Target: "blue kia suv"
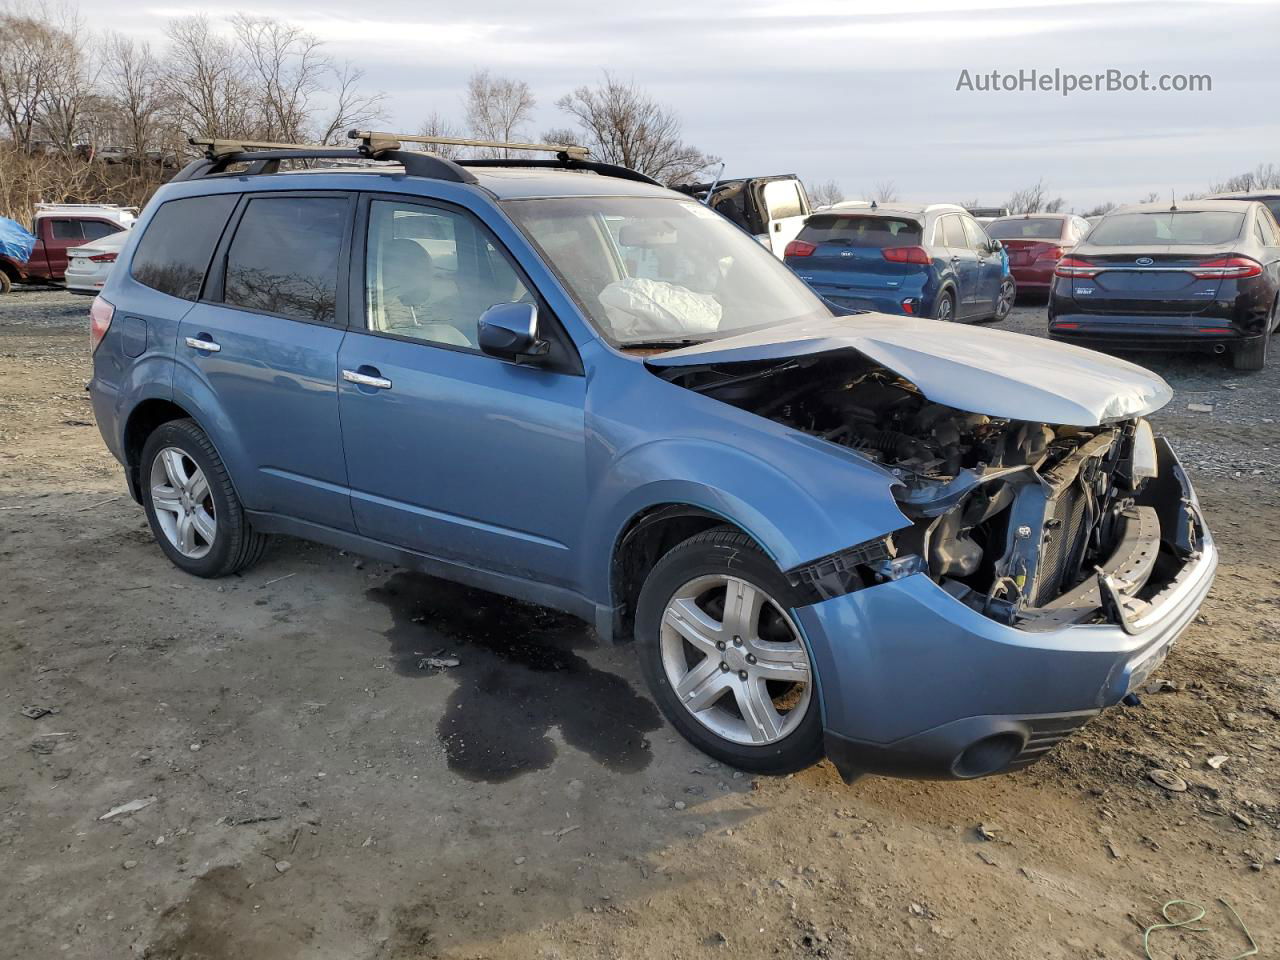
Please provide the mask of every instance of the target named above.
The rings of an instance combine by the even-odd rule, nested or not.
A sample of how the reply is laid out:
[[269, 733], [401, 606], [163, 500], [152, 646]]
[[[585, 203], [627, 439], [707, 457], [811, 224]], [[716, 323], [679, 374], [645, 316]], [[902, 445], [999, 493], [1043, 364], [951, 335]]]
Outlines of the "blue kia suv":
[[1195, 614], [1211, 583], [1218, 556], [1185, 471], [1145, 418], [1171, 398], [1167, 384], [1144, 368], [1081, 348], [1006, 332], [882, 314], [839, 315], [759, 243], [712, 210], [639, 174], [561, 148], [552, 159], [455, 162], [402, 148], [392, 135], [364, 134], [351, 150], [214, 142], [150, 201], [91, 312], [94, 413], [164, 554], [187, 574], [215, 578], [248, 568], [274, 533], [308, 538], [580, 616], [604, 638], [632, 639], [652, 694], [674, 727], [705, 752], [744, 769], [779, 774], [830, 756], [846, 779], [868, 773], [967, 779], [1021, 767], [1145, 680]]
[[1014, 305], [1016, 286], [1000, 243], [991, 239], [976, 220], [961, 207], [945, 203], [918, 207], [854, 203], [838, 205], [809, 217], [796, 239], [786, 246], [783, 259], [821, 296], [842, 308], [952, 320], [1004, 320]]

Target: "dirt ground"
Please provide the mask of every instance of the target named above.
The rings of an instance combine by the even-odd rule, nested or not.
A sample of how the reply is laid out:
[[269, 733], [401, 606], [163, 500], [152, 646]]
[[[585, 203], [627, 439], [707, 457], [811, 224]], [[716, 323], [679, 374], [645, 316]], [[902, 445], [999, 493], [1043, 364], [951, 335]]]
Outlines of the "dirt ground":
[[[1027, 772], [964, 784], [865, 779], [847, 788], [827, 763], [785, 779], [752, 778], [712, 762], [674, 735], [648, 700], [628, 646], [602, 647], [579, 621], [300, 542], [277, 541], [259, 568], [219, 583], [184, 577], [164, 559], [98, 435], [87, 400], [87, 301], [59, 291], [20, 290], [0, 301], [0, 955], [20, 957], [364, 960], [368, 958], [1033, 957], [1142, 957], [1142, 932], [1175, 897], [1205, 905], [1204, 931], [1155, 930], [1153, 956], [1228, 958], [1250, 946], [1220, 897], [1246, 922], [1265, 957], [1280, 952], [1280, 361], [1263, 374], [1236, 374], [1213, 359], [1147, 357], [1177, 390], [1157, 424], [1185, 456], [1222, 549], [1223, 564], [1209, 602], [1158, 675], [1172, 688], [1106, 714]], [[1044, 307], [1021, 306], [1005, 326], [1042, 334]], [[1187, 792], [1168, 793], [1146, 778], [1155, 766], [1185, 777]], [[438, 671], [422, 663], [433, 655], [457, 657], [460, 666]], [[137, 799], [146, 806], [103, 820], [109, 810]], [[55, 711], [32, 720], [26, 706]]]

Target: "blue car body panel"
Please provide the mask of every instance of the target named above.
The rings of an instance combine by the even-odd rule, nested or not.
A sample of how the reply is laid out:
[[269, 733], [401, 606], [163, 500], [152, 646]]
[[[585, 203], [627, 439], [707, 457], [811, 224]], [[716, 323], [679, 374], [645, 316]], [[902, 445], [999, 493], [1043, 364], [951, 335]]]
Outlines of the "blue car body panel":
[[[665, 505], [684, 505], [724, 519], [749, 534], [784, 571], [900, 530], [909, 524], [892, 495], [895, 474], [848, 449], [672, 384], [632, 353], [623, 353], [599, 338], [554, 272], [485, 188], [404, 175], [338, 172], [185, 182], [163, 187], [141, 218], [101, 296], [115, 306], [115, 319], [94, 355], [93, 404], [107, 447], [128, 467], [129, 418], [154, 400], [178, 405], [209, 434], [258, 529], [293, 533], [366, 551], [586, 617], [607, 633], [613, 622], [612, 559], [621, 537], [638, 516]], [[133, 280], [127, 264], [160, 204], [183, 196], [279, 190], [388, 194], [454, 205], [474, 214], [507, 250], [561, 327], [582, 366], [580, 372], [541, 368], [365, 331], [359, 279], [341, 282], [336, 324], [309, 323], [168, 296]], [[847, 743], [894, 744], [962, 720], [966, 731], [986, 715], [1095, 711], [1122, 695], [1137, 654], [1168, 646], [1212, 578], [1212, 542], [1185, 604], [1140, 639], [1113, 629], [1045, 635], [1004, 627], [958, 602], [925, 576], [913, 576], [798, 608], [798, 620], [813, 657], [826, 730]], [[939, 265], [893, 287], [930, 303], [942, 288], [964, 290], [963, 281]], [[368, 370], [394, 384], [389, 391], [344, 381], [341, 370]], [[217, 353], [189, 347], [187, 339], [217, 341]], [[856, 289], [815, 283], [824, 296]], [[608, 190], [655, 191], [621, 181]], [[599, 189], [578, 175], [568, 189]], [[890, 299], [868, 297], [879, 309], [892, 310]]]

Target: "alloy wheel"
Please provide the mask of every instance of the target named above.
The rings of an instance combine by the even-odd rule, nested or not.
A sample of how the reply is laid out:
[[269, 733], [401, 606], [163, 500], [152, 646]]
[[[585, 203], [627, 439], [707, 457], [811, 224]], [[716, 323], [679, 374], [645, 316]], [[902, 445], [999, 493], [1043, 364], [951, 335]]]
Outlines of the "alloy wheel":
[[1015, 296], [1015, 287], [1012, 281], [1005, 279], [1001, 284], [998, 294], [994, 316], [997, 321], [1005, 319], [1012, 310]]
[[660, 637], [661, 658], [666, 677], [677, 700], [699, 723], [717, 735], [732, 742], [760, 746], [774, 743], [791, 734], [807, 715], [812, 693], [812, 665], [798, 629], [785, 610], [763, 590], [744, 579], [718, 574], [691, 579], [672, 595], [663, 613]]
[[936, 319], [940, 321], [950, 321], [952, 318], [953, 310], [952, 299], [948, 296], [944, 295], [937, 304], [936, 311]]
[[181, 449], [170, 446], [162, 449], [152, 461], [150, 481], [151, 501], [158, 524], [171, 545], [183, 556], [192, 559], [200, 559], [208, 554], [217, 535], [216, 510], [207, 479], [195, 462]]

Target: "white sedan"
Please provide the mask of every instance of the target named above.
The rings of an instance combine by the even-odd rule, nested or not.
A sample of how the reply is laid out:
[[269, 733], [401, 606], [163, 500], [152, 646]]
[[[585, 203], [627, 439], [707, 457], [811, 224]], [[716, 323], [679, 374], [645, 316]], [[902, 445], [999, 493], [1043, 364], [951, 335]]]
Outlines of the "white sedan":
[[122, 230], [108, 235], [82, 246], [71, 248], [67, 251], [68, 265], [65, 275], [66, 288], [72, 292], [95, 295], [101, 290], [118, 255], [129, 238], [129, 230]]

